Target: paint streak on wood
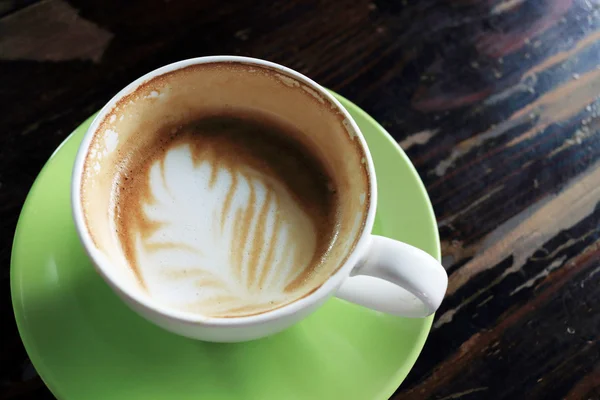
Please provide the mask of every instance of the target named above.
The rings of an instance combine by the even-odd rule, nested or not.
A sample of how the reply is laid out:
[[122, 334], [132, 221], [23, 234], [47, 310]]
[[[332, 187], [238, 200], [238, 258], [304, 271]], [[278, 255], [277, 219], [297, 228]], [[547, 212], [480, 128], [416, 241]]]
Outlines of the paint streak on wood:
[[554, 54], [530, 69], [523, 74], [523, 78], [531, 77], [560, 63], [569, 60], [582, 50], [600, 41], [600, 30], [592, 33], [582, 39], [572, 48], [568, 50]]
[[600, 200], [600, 163], [596, 163], [590, 170], [560, 193], [539, 202], [513, 217], [496, 229], [485, 238], [479, 254], [450, 276], [447, 295], [452, 295], [470, 279], [480, 273], [493, 267], [509, 256], [513, 256], [512, 266], [505, 271], [505, 275], [518, 271], [532, 254], [548, 240], [562, 230], [572, 226], [591, 213], [596, 205]]
[[526, 288], [531, 287], [542, 278], [546, 277], [554, 270], [562, 266], [567, 257], [566, 255], [565, 255], [553, 261], [549, 266], [545, 268], [539, 273], [519, 286], [512, 290], [510, 294], [511, 296]]
[[531, 93], [535, 93], [535, 86], [537, 82], [537, 76], [534, 74], [522, 78], [520, 82], [503, 90], [503, 91], [493, 95], [486, 99], [483, 103], [486, 107], [487, 106], [495, 105], [519, 93], [523, 93], [527, 92]]
[[510, 131], [511, 129], [527, 122], [531, 119], [531, 115], [522, 115], [522, 116], [511, 118], [497, 125], [492, 127], [486, 131], [462, 141], [455, 146], [448, 157], [438, 162], [433, 172], [438, 176], [443, 176], [449, 168], [453, 166], [456, 161], [473, 149], [490, 139], [499, 137]]
[[64, 0], [46, 0], [19, 11], [0, 20], [0, 60], [63, 61], [79, 59], [99, 62], [113, 36], [111, 33], [80, 17], [75, 9]]
[[518, 119], [528, 115], [535, 116], [536, 120], [536, 125], [531, 129], [516, 138], [507, 144], [510, 147], [533, 137], [541, 132], [550, 125], [567, 119], [575, 115], [588, 105], [598, 98], [600, 91], [600, 70], [592, 70], [592, 71], [582, 75], [577, 79], [572, 79], [556, 89], [545, 94], [532, 103], [515, 113], [510, 119]]
[[436, 135], [439, 131], [437, 128], [432, 130], [426, 130], [418, 132], [409, 136], [400, 142], [399, 143], [400, 147], [405, 151], [415, 145], [422, 145], [427, 143], [432, 137]]
[[492, 8], [491, 13], [493, 15], [500, 14], [505, 12], [510, 11], [516, 7], [520, 6], [524, 1], [525, 0], [506, 0], [497, 4]]

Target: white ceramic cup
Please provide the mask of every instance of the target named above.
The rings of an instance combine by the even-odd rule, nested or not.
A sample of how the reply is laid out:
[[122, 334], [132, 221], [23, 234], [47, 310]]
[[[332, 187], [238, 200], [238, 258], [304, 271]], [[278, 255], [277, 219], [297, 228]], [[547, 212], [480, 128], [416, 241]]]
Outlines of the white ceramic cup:
[[[81, 241], [98, 272], [126, 304], [142, 316], [167, 330], [187, 337], [216, 342], [236, 342], [250, 340], [274, 334], [301, 320], [314, 311], [330, 297], [334, 296], [379, 311], [405, 317], [425, 317], [436, 311], [444, 296], [447, 286], [447, 275], [441, 264], [427, 253], [410, 245], [391, 239], [371, 234], [376, 210], [377, 192], [374, 166], [365, 139], [353, 119], [338, 101], [325, 89], [305, 76], [288, 68], [266, 61], [243, 57], [223, 56], [190, 59], [165, 66], [149, 73], [127, 86], [105, 105], [87, 131], [76, 158], [72, 180], [72, 205], [75, 225]], [[293, 80], [300, 83], [305, 91], [322, 101], [328, 101], [331, 111], [344, 117], [344, 126], [363, 156], [360, 162], [369, 179], [370, 200], [366, 209], [362, 226], [346, 239], [354, 243], [342, 263], [323, 283], [306, 295], [281, 307], [254, 315], [222, 318], [205, 316], [168, 307], [147, 296], [118, 271], [125, 266], [117, 266], [94, 241], [87, 225], [82, 202], [81, 188], [85, 163], [91, 149], [92, 142], [103, 121], [107, 120], [119, 102], [136, 91], [145, 83], [157, 77], [192, 66], [213, 63], [236, 63], [268, 69]], [[356, 283], [357, 276], [386, 281], [383, 285], [361, 285]], [[106, 209], [97, 212], [107, 214]]]

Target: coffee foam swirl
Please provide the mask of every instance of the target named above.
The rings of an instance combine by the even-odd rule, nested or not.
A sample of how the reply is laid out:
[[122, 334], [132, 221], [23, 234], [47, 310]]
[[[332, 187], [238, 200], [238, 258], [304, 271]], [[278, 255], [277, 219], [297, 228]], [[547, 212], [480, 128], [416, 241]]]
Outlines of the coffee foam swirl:
[[236, 117], [211, 117], [180, 128], [170, 128], [170, 135], [158, 135], [163, 139], [156, 144], [154, 153], [141, 163], [126, 163], [115, 192], [116, 216], [115, 223], [125, 254], [139, 281], [152, 296], [177, 308], [218, 317], [245, 315], [262, 312], [294, 300], [305, 292], [335, 238], [335, 193], [329, 189], [333, 186], [315, 159], [307, 159], [307, 152], [298, 148], [298, 144], [277, 138], [273, 121], [256, 123], [257, 117], [240, 120], [238, 112]]

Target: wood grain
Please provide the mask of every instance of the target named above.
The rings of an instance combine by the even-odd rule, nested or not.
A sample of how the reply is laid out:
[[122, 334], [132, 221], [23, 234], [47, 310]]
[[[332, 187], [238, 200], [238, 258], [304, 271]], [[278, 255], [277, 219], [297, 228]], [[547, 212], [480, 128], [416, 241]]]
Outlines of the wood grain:
[[[159, 66], [188, 57], [215, 54], [249, 55], [278, 62], [300, 71], [357, 103], [385, 126], [406, 151], [420, 173], [434, 205], [442, 238], [443, 262], [450, 275], [449, 293], [436, 317], [432, 332], [420, 359], [392, 399], [600, 399], [600, 289], [600, 16], [599, 0], [375, 0], [236, 2], [205, 0], [106, 2], [98, 0], [3, 1], [0, 6], [0, 255], [4, 291], [0, 309], [8, 339], [2, 342], [0, 397], [7, 399], [52, 399], [30, 367], [16, 331], [8, 289], [10, 248], [18, 214], [34, 177], [58, 144], [78, 125], [130, 81]], [[49, 29], [61, 42], [47, 42]], [[68, 29], [58, 29], [59, 24], [67, 15]]]

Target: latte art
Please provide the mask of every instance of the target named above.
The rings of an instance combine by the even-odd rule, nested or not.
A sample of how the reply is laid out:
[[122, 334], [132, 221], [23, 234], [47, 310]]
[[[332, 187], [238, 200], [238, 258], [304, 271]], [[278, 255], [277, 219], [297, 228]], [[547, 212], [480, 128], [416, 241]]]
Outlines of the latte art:
[[236, 118], [212, 117], [184, 127], [171, 128], [171, 134], [156, 146], [156, 151], [140, 163], [125, 164], [115, 190], [113, 222], [125, 255], [139, 282], [153, 298], [172, 307], [214, 317], [249, 315], [272, 309], [302, 297], [314, 284], [313, 280], [335, 239], [335, 193], [329, 180], [301, 150], [287, 142], [274, 139], [268, 130], [273, 128]]

